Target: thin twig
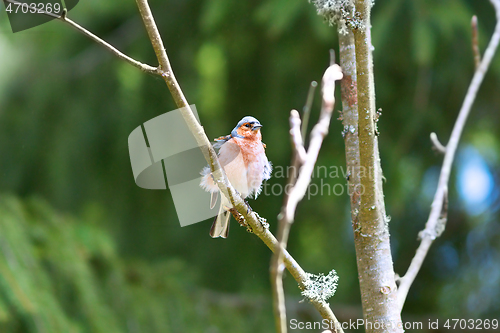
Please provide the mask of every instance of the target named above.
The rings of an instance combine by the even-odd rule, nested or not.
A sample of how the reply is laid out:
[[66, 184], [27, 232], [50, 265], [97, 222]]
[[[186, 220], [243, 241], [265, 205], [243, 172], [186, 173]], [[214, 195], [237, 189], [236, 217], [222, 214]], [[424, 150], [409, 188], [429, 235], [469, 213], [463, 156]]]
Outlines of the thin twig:
[[312, 81], [310, 85], [305, 105], [304, 104], [303, 113], [301, 130], [301, 134], [304, 141], [306, 140], [307, 132], [307, 128], [310, 115], [310, 112], [313, 101], [314, 93], [317, 86], [317, 82], [316, 81]]
[[422, 240], [417, 250], [405, 275], [399, 279], [400, 283], [398, 290], [398, 301], [401, 309], [403, 308], [409, 289], [419, 271], [431, 245], [438, 235], [438, 226], [443, 209], [451, 170], [454, 158], [462, 132], [479, 88], [488, 69], [492, 59], [497, 49], [500, 39], [500, 0], [490, 0], [495, 9], [497, 21], [494, 31], [481, 63], [475, 72], [469, 87], [462, 106], [454, 126], [449, 142], [446, 147], [446, 151], [438, 183], [438, 186], [433, 200], [429, 217], [424, 230], [421, 232]]
[[[288, 239], [289, 226], [284, 220], [284, 209], [287, 204], [290, 190], [285, 190], [282, 207], [282, 212], [278, 217], [278, 244], [271, 260], [270, 271], [271, 284], [273, 291], [273, 297], [274, 313], [276, 320], [276, 326], [277, 332], [287, 332], [285, 300], [282, 277], [283, 273], [283, 254], [286, 248], [286, 242], [283, 242], [284, 239]], [[294, 186], [298, 175], [298, 171], [300, 167], [305, 161], [307, 157], [307, 153], [304, 147], [305, 132], [296, 132], [301, 123], [300, 116], [296, 110], [292, 110], [289, 118], [291, 139], [293, 148], [292, 153], [291, 172], [289, 175], [285, 189], [288, 189]], [[304, 114], [308, 119], [314, 91], [317, 84], [311, 84], [304, 110], [305, 111]], [[305, 130], [304, 125], [301, 129]]]
[[[283, 254], [286, 248], [290, 226], [285, 219], [284, 210], [289, 199], [289, 190], [286, 189], [283, 200], [282, 210], [278, 217], [278, 244], [271, 260], [270, 270], [271, 284], [273, 291], [273, 297], [274, 313], [276, 320], [276, 328], [278, 333], [282, 333], [287, 331], [286, 310], [283, 283], [282, 279], [283, 273]], [[305, 162], [307, 156], [300, 131], [297, 134], [297, 129], [301, 124], [300, 116], [296, 110], [292, 110], [289, 118], [291, 130], [290, 131], [293, 149], [291, 167], [291, 171], [285, 188], [288, 189], [294, 186], [297, 179], [299, 167]]]
[[[253, 211], [248, 212], [246, 203], [234, 189], [229, 182], [220, 165], [216, 154], [202, 127], [198, 122], [191, 109], [174, 75], [163, 43], [149, 6], [147, 0], [136, 0], [141, 16], [162, 70], [162, 76], [168, 87], [175, 102], [179, 108], [186, 123], [202, 151], [207, 161], [211, 167], [214, 180], [223, 194], [230, 199], [233, 206], [244, 218], [247, 223], [251, 228], [254, 234], [260, 238], [273, 252], [279, 247], [279, 243], [273, 235], [268, 229], [263, 227], [262, 219]], [[297, 282], [300, 288], [304, 289], [308, 278], [305, 272], [289, 253], [282, 248], [285, 266]], [[327, 302], [318, 301], [310, 301], [323, 318], [335, 323], [338, 328], [338, 322]]]
[[477, 70], [481, 62], [481, 57], [479, 48], [478, 37], [477, 17], [478, 16], [474, 15], [471, 20], [472, 41], [472, 50], [473, 50], [475, 66], [476, 70]]
[[306, 161], [307, 153], [304, 147], [303, 136], [300, 129], [301, 127], [301, 123], [300, 116], [297, 110], [292, 110], [290, 117], [290, 135], [292, 139], [293, 148], [301, 165]]
[[[295, 110], [291, 111], [290, 121], [292, 140], [294, 144], [293, 173], [289, 179], [287, 187], [293, 186], [285, 196], [283, 205], [279, 217], [278, 243], [271, 262], [271, 277], [273, 289], [274, 309], [277, 330], [281, 333], [287, 332], [285, 301], [282, 281], [283, 267], [283, 253], [285, 253], [290, 227], [294, 220], [294, 215], [298, 202], [302, 199], [306, 192], [311, 180], [312, 174], [324, 137], [327, 135], [335, 100], [334, 96], [335, 88], [335, 82], [342, 79], [342, 69], [336, 64], [332, 64], [325, 72], [322, 82], [322, 107], [319, 120], [312, 130], [309, 146], [305, 158], [299, 157], [305, 153], [304, 147], [296, 137], [300, 123], [299, 113]], [[338, 333], [343, 331], [342, 329], [335, 318], [333, 330]], [[297, 170], [298, 164], [303, 164], [299, 173]]]
[[[128, 56], [117, 49], [110, 44], [95, 35], [67, 17], [67, 12], [65, 8], [61, 13], [61, 15], [59, 15], [41, 10], [37, 10], [36, 13], [42, 15], [48, 16], [61, 21], [67, 24], [73, 28], [97, 43], [105, 48], [112, 53], [112, 54], [125, 61], [144, 72], [157, 75], [161, 74], [156, 67], [153, 67], [142, 63]], [[11, 0], [4, 0], [5, 2], [10, 3], [16, 5], [22, 5], [22, 3], [17, 1]]]

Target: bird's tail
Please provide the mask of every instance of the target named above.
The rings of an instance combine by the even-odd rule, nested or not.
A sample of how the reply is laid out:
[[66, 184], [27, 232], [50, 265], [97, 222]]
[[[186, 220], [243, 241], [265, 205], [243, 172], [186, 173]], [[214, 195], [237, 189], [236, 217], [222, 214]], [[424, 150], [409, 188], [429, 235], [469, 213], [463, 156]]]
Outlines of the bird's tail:
[[223, 205], [221, 204], [219, 212], [213, 223], [209, 233], [212, 238], [223, 237], [221, 238], [226, 238], [228, 237], [230, 216], [231, 216], [230, 212], [224, 209]]

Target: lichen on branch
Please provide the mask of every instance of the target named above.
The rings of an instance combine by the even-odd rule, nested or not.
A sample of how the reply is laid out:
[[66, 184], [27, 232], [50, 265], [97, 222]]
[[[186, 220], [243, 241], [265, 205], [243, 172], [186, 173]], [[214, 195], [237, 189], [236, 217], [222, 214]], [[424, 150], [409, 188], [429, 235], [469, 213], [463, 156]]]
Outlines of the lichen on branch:
[[322, 273], [315, 275], [310, 273], [306, 273], [308, 279], [304, 283], [305, 288], [302, 292], [302, 295], [307, 298], [319, 302], [324, 302], [334, 295], [336, 291], [337, 287], [337, 283], [339, 278], [335, 270], [331, 270], [326, 276]]
[[349, 31], [349, 30], [361, 28], [363, 24], [358, 15], [355, 9], [354, 0], [308, 0], [317, 8], [317, 14], [324, 17], [325, 20], [330, 26], [337, 25], [339, 34], [346, 35]]

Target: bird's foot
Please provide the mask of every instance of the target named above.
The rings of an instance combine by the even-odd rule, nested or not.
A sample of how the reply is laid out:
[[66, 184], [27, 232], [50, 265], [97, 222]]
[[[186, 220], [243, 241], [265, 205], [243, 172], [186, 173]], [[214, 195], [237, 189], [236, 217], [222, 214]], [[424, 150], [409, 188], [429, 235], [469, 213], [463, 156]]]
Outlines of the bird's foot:
[[229, 210], [240, 225], [243, 226], [247, 227], [248, 225], [245, 220], [243, 216], [234, 208], [232, 208]]

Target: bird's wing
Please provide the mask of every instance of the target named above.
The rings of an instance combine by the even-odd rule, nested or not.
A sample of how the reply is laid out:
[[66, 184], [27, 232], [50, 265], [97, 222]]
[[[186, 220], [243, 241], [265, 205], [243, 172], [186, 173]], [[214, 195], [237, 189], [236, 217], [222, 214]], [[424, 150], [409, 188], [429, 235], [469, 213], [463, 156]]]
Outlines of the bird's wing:
[[227, 141], [231, 139], [231, 135], [226, 135], [228, 136], [222, 136], [213, 140], [216, 142], [213, 145], [214, 149], [220, 149], [223, 144], [227, 142]]

